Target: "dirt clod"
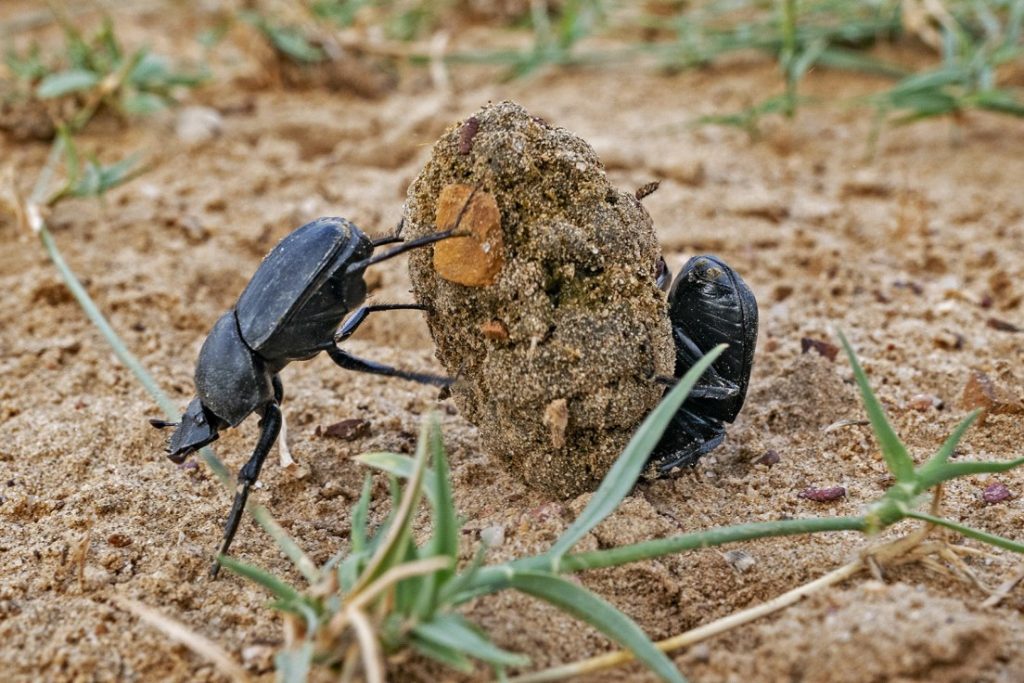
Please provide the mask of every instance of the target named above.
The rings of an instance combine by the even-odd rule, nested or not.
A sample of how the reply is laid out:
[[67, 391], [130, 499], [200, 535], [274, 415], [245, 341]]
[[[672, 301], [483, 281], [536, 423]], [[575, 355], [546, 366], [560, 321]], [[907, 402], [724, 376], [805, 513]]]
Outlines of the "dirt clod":
[[[435, 246], [433, 260], [425, 250], [411, 254], [410, 271], [417, 300], [425, 304], [438, 357], [452, 375], [461, 376], [452, 392], [461, 413], [479, 427], [485, 446], [532, 484], [564, 498], [595, 487], [642, 418], [655, 406], [663, 392], [652, 377], [672, 374], [674, 359], [664, 297], [655, 284], [659, 250], [650, 217], [633, 194], [614, 189], [592, 147], [569, 131], [540, 123], [520, 106], [507, 101], [476, 112], [477, 128], [470, 153], [461, 154], [464, 124], [451, 127], [433, 148], [432, 156], [409, 189], [405, 215], [407, 232], [411, 238], [453, 225], [466, 201], [470, 204], [460, 226], [472, 225], [476, 240], [493, 248], [460, 251], [472, 241], [447, 240]], [[491, 324], [500, 319], [505, 331]]]
[[801, 339], [801, 352], [805, 354], [813, 350], [830, 361], [834, 361], [838, 355], [839, 349], [837, 346], [826, 341], [812, 338], [805, 337]]
[[832, 502], [840, 499], [846, 497], [846, 491], [845, 487], [839, 486], [819, 488], [815, 487], [810, 487], [798, 493], [798, 497], [816, 502]]
[[350, 418], [332, 424], [323, 429], [323, 436], [349, 441], [352, 441], [369, 435], [371, 426], [368, 420], [361, 418]]
[[978, 423], [983, 425], [989, 415], [1010, 414], [1024, 413], [1024, 404], [1004, 387], [996, 384], [986, 373], [975, 369], [970, 375], [964, 388], [961, 398], [961, 406], [966, 409], [981, 409], [982, 413]]

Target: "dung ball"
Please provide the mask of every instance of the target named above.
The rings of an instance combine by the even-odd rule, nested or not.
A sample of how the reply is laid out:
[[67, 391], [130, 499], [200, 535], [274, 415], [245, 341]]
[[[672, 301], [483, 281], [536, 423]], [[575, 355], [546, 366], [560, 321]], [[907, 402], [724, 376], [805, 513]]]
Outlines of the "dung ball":
[[664, 394], [655, 377], [673, 375], [675, 355], [664, 295], [656, 285], [659, 248], [650, 217], [634, 194], [613, 188], [595, 151], [580, 137], [537, 118], [515, 103], [502, 102], [485, 107], [467, 120], [451, 127], [434, 146], [430, 159], [409, 188], [404, 217], [409, 238], [454, 228], [461, 236], [412, 252], [409, 264], [415, 297], [424, 304], [438, 359], [456, 380], [451, 393], [461, 413], [478, 427], [485, 449], [534, 487], [564, 499], [596, 487], [640, 423]]

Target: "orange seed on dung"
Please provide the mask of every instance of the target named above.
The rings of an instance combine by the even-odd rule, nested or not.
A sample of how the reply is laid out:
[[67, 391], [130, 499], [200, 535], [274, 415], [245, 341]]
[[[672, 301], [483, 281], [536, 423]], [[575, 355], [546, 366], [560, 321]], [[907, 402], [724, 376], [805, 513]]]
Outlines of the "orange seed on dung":
[[436, 225], [438, 230], [456, 229], [470, 233], [465, 236], [455, 237], [439, 242], [434, 246], [433, 264], [436, 272], [445, 280], [472, 287], [480, 287], [493, 284], [504, 263], [504, 251], [500, 212], [496, 200], [492, 194], [469, 185], [456, 183], [443, 188], [437, 200]]

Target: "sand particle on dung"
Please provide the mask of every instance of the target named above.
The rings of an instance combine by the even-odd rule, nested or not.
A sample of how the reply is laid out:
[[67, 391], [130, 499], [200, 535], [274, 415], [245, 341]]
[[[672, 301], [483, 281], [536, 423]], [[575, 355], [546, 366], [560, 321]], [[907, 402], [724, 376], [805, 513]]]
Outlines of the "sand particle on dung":
[[530, 484], [564, 498], [595, 487], [641, 420], [657, 403], [664, 391], [652, 378], [673, 373], [674, 354], [663, 294], [657, 289], [655, 269], [660, 252], [650, 217], [634, 195], [611, 186], [592, 147], [569, 131], [546, 124], [515, 103], [505, 102], [484, 108], [468, 119], [475, 122], [471, 145], [466, 144], [465, 123], [452, 126], [434, 146], [431, 157], [410, 188], [405, 213], [407, 235], [414, 237], [455, 226], [471, 234], [412, 254], [409, 266], [416, 298], [428, 307], [428, 321], [439, 358], [450, 374], [459, 378], [452, 393], [461, 413], [479, 427], [485, 448], [521, 475]]

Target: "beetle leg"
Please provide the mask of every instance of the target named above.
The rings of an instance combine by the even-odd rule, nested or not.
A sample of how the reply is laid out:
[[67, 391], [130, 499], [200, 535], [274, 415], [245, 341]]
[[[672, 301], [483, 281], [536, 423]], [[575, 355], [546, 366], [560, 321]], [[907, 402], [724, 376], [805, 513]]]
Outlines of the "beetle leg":
[[[278, 436], [283, 418], [280, 409], [276, 403], [268, 403], [263, 409], [260, 424], [261, 432], [258, 442], [250, 459], [239, 471], [238, 484], [234, 501], [225, 523], [223, 539], [218, 555], [226, 555], [240, 523], [251, 486], [257, 481], [262, 465]], [[216, 578], [220, 568], [219, 560], [215, 560], [210, 570], [211, 578]], [[279, 381], [275, 384], [280, 385]]]
[[328, 354], [337, 365], [345, 369], [361, 372], [405, 379], [425, 384], [441, 387], [448, 387], [453, 383], [453, 379], [429, 374], [409, 372], [376, 362], [356, 357], [335, 346], [330, 346], [325, 349]]
[[695, 464], [699, 458], [718, 447], [725, 438], [725, 430], [721, 421], [704, 417], [684, 407], [676, 414], [666, 430], [666, 437], [658, 445], [652, 455], [651, 461], [657, 468], [660, 475], [665, 475], [675, 468]]
[[349, 338], [365, 320], [368, 315], [373, 312], [389, 310], [427, 310], [425, 305], [421, 304], [373, 304], [375, 305], [362, 306], [346, 319], [344, 323], [334, 336], [334, 342], [339, 343]]
[[[737, 386], [723, 380], [723, 385], [719, 386], [710, 386], [697, 384], [693, 387], [688, 395], [688, 398], [702, 398], [718, 400], [731, 399], [737, 395], [739, 390]], [[681, 378], [664, 376], [659, 375], [654, 378], [655, 382], [670, 388], [674, 387], [679, 382]]]
[[398, 223], [393, 234], [370, 241], [375, 248], [379, 246], [401, 242], [403, 241], [402, 233], [404, 228], [405, 218], [403, 216]]
[[272, 386], [275, 398], [275, 402], [278, 406], [282, 405], [284, 396], [283, 391], [283, 386], [279, 376], [276, 372], [272, 377]]

